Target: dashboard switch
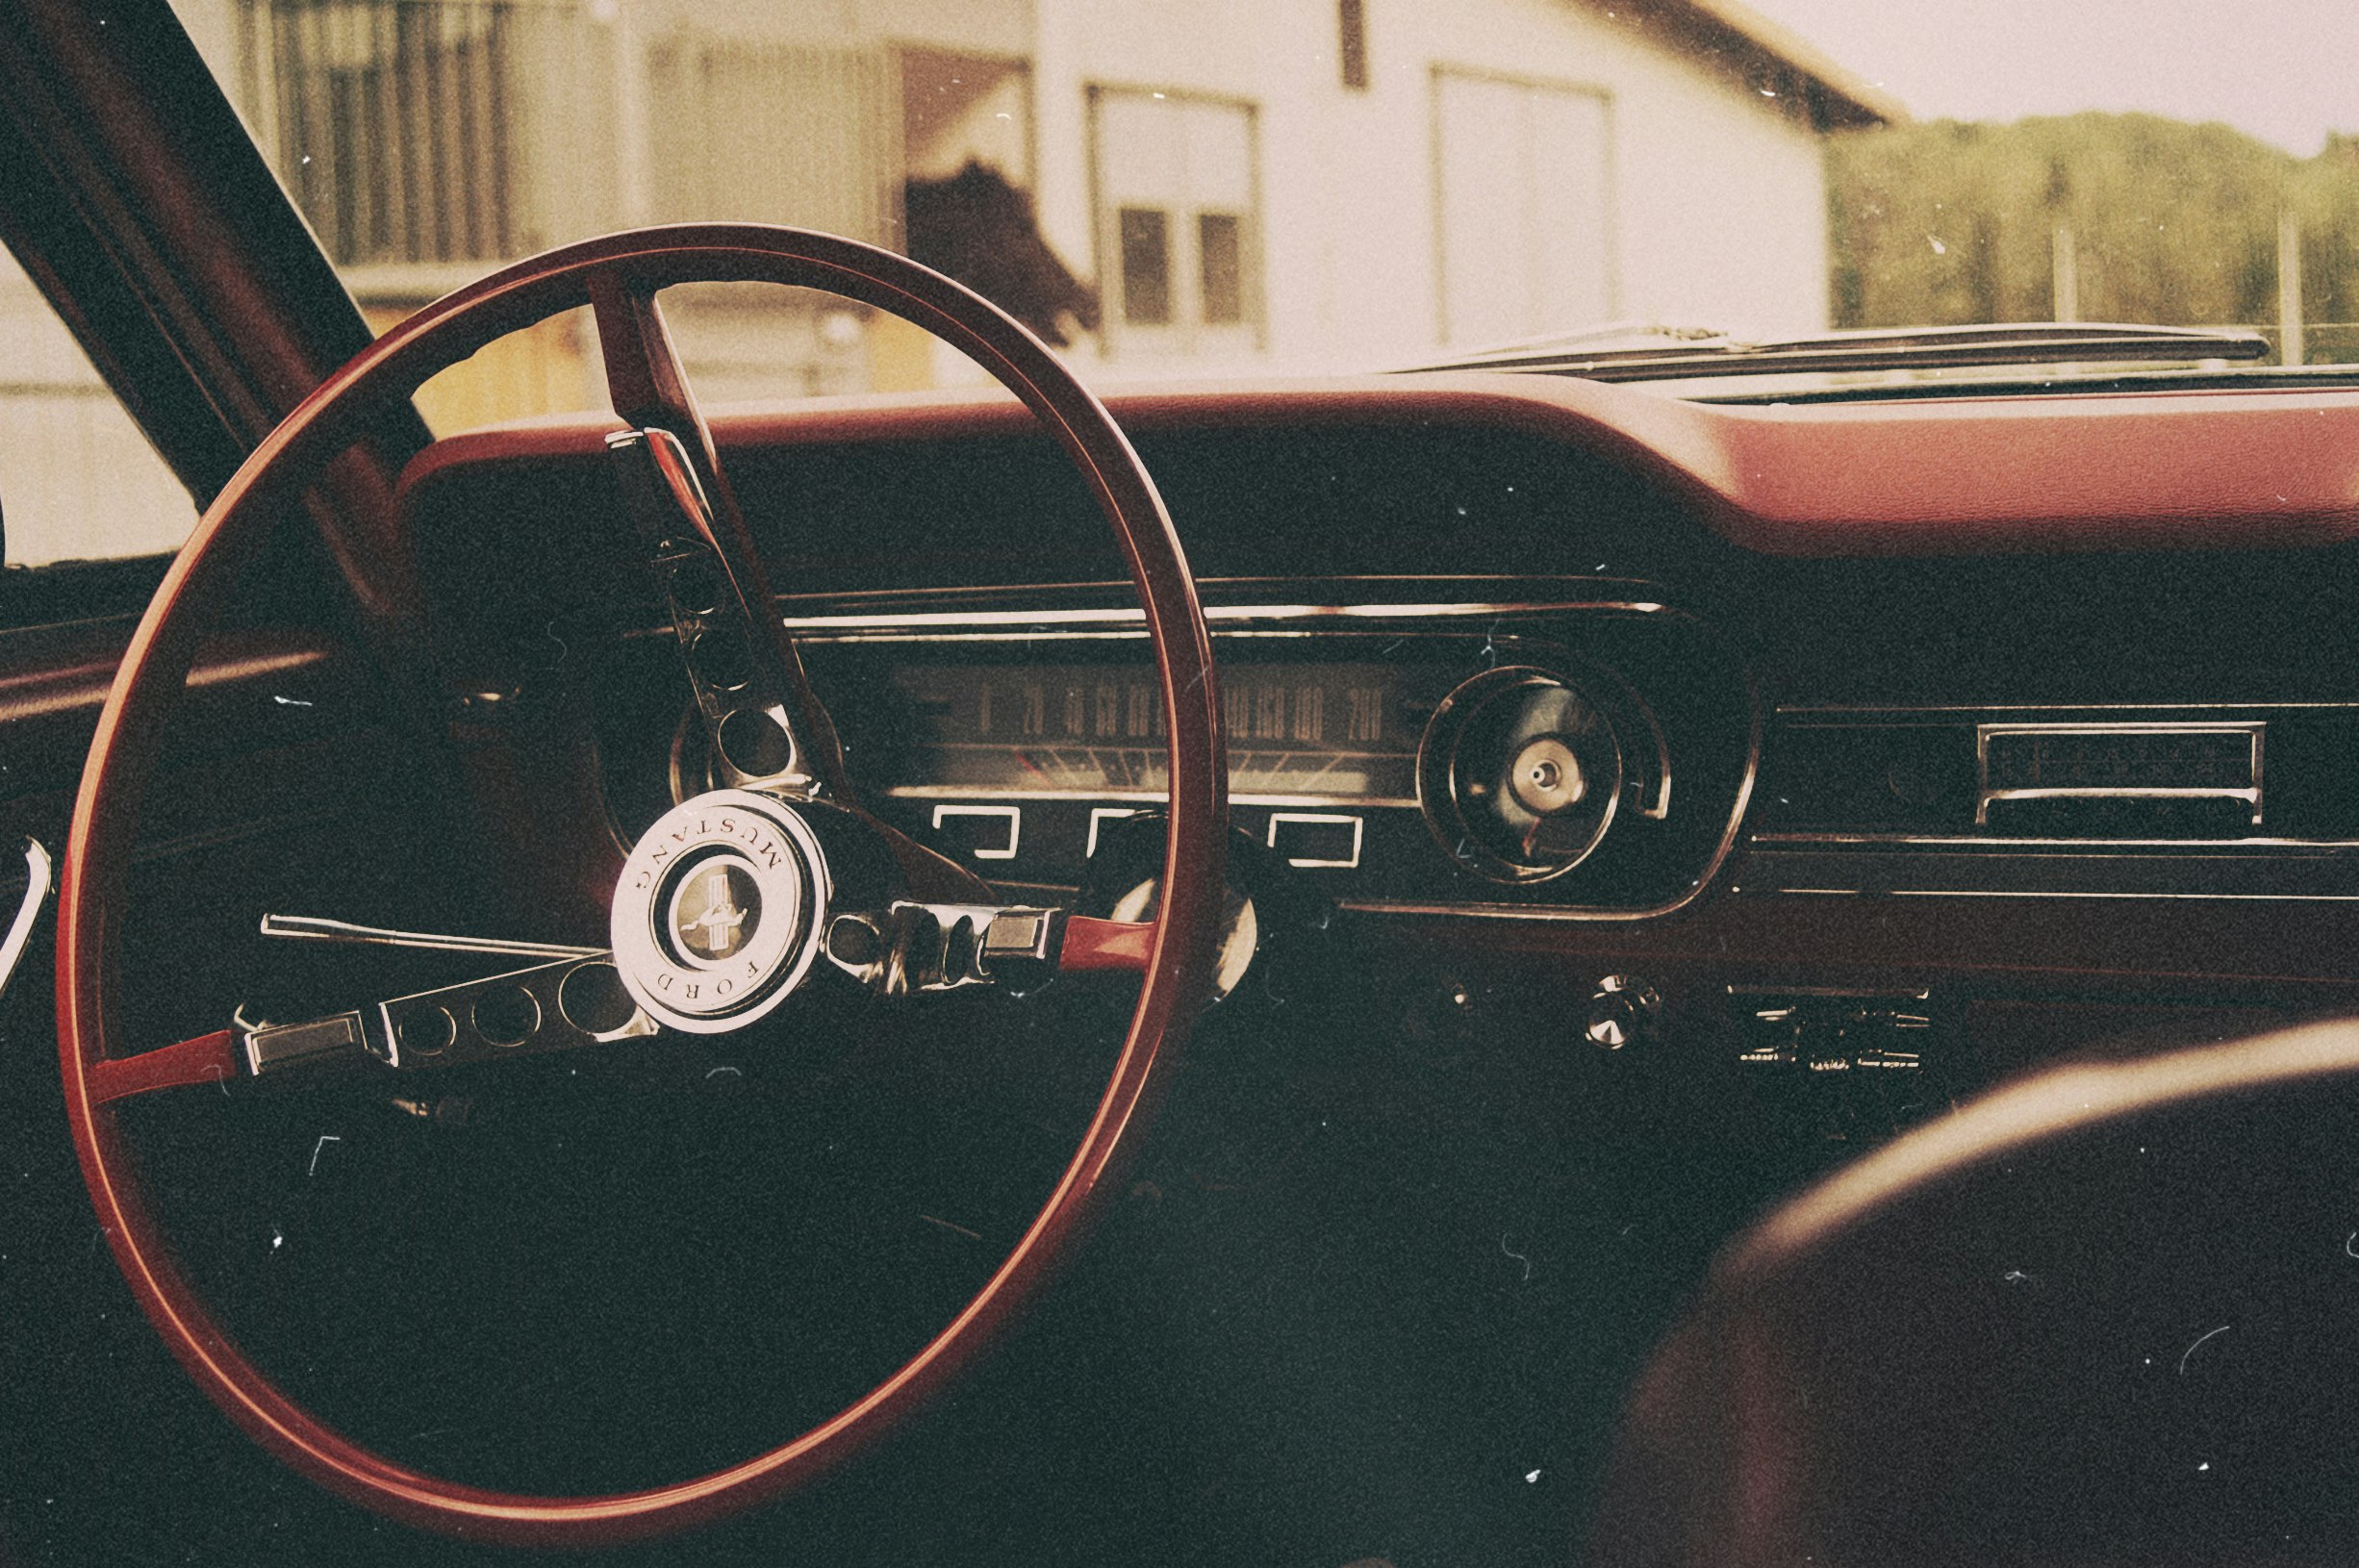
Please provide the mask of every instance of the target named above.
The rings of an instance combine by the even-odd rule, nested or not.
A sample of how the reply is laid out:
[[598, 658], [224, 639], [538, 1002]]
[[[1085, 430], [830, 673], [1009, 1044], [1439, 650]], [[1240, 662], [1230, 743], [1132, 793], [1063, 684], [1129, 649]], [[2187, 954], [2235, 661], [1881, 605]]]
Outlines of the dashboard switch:
[[1016, 858], [1021, 829], [1021, 808], [1013, 805], [936, 804], [932, 812], [932, 826], [950, 852], [970, 856], [977, 861], [1009, 861]]
[[1359, 815], [1273, 811], [1267, 829], [1266, 844], [1292, 867], [1310, 869], [1354, 869], [1359, 865], [1364, 827], [1363, 819]]
[[1808, 1118], [1824, 1141], [1855, 1148], [1880, 1141], [1948, 1107], [1947, 1078], [1941, 1070], [1937, 1009], [1927, 992], [1857, 992], [1836, 989], [1800, 988], [1773, 994], [1731, 989], [1743, 1043], [1737, 1059], [1747, 1071], [1767, 1075], [1789, 1112]]
[[1617, 1050], [1654, 1035], [1663, 1006], [1659, 994], [1644, 981], [1625, 975], [1607, 975], [1598, 982], [1590, 999], [1585, 1029], [1585, 1039], [1606, 1050]]
[[1101, 831], [1107, 823], [1126, 820], [1139, 815], [1138, 809], [1128, 807], [1092, 807], [1089, 816], [1084, 854], [1093, 857], [1098, 853]]

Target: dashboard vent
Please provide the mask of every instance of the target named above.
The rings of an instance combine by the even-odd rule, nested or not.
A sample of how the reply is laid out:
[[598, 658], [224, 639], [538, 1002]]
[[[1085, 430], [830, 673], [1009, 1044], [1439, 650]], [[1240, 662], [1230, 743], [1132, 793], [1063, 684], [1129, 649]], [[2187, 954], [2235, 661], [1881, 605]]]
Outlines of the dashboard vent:
[[2359, 837], [2359, 709], [2333, 705], [2261, 705], [2241, 708], [2067, 709], [1786, 709], [1777, 713], [1764, 747], [1754, 826], [1759, 839], [1808, 841], [2335, 841]]

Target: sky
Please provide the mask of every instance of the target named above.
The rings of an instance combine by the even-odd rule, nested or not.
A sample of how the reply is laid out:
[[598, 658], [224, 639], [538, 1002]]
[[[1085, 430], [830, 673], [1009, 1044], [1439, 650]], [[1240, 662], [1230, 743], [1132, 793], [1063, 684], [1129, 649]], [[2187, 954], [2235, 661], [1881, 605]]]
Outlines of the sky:
[[2304, 158], [2319, 151], [2329, 130], [2359, 131], [2359, 0], [1741, 0], [1751, 9], [1798, 32], [1848, 69], [1897, 95], [1915, 116], [2004, 120], [2093, 109], [2147, 111], [2192, 120], [2221, 120]]

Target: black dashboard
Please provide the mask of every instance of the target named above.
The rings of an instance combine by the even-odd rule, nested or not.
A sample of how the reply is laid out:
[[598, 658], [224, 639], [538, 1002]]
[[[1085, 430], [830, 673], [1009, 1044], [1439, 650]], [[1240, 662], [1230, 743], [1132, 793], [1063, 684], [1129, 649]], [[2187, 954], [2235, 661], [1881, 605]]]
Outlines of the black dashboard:
[[[2121, 465], [2120, 441], [2286, 443], [2349, 403], [2019, 405], [1715, 412], [1611, 389], [1491, 383], [1472, 401], [1418, 389], [1141, 397], [1122, 406], [1200, 578], [1224, 686], [1233, 823], [1257, 874], [1357, 921], [1357, 940], [1443, 996], [1489, 985], [1553, 1009], [1552, 1038], [1580, 1041], [1624, 985], [1658, 1003], [1652, 1022], [1684, 1072], [1853, 1070], [1888, 1054], [1893, 1027], [1928, 1028], [1904, 1055], [1955, 1062], [1961, 1091], [2041, 1056], [2146, 1024], [2240, 1029], [2359, 1000], [2358, 632], [2343, 610], [2359, 559], [2331, 525], [2346, 475], [2270, 470], [2285, 515], [2196, 528], [2181, 488], [2231, 485], [2245, 444], [2213, 464]], [[721, 419], [716, 426], [790, 623], [875, 810], [1004, 888], [1089, 901], [1094, 852], [1158, 794], [1158, 695], [1121, 564], [1085, 492], [1006, 405], [951, 400], [918, 409], [834, 405]], [[604, 797], [623, 837], [702, 784], [704, 766], [591, 420], [446, 441], [404, 480], [422, 566], [490, 683], [526, 683], [579, 646], [607, 649], [595, 683]]]

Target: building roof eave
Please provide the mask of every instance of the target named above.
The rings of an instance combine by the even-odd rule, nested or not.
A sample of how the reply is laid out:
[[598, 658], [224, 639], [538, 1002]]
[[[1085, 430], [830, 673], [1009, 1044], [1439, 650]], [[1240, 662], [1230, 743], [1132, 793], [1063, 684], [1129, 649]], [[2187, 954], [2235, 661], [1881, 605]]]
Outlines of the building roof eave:
[[1738, 71], [1748, 79], [1763, 73], [1795, 78], [1814, 127], [1821, 131], [1907, 123], [1913, 117], [1899, 97], [1843, 66], [1795, 32], [1735, 0], [1585, 0], [1612, 18], [1652, 32], [1661, 41], [1689, 55]]

